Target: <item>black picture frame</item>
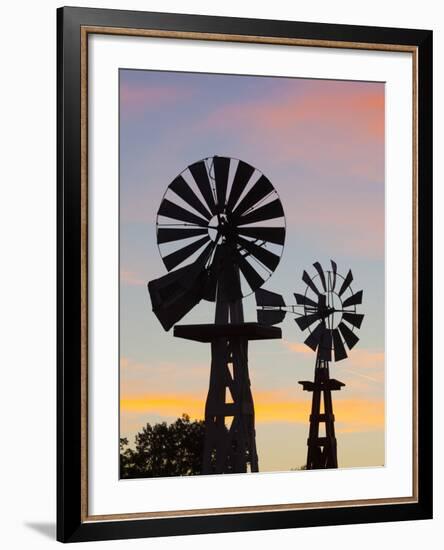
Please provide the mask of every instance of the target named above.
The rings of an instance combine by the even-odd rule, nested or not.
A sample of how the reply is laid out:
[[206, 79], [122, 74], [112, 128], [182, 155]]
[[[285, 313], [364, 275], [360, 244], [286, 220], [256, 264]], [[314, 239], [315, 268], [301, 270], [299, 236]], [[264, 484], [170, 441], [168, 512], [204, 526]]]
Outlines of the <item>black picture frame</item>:
[[[160, 13], [65, 7], [57, 10], [57, 115], [58, 243], [58, 329], [57, 434], [58, 438], [57, 540], [68, 542], [287, 528], [330, 525], [427, 519], [432, 517], [432, 32], [427, 30], [357, 26]], [[89, 520], [85, 515], [82, 494], [86, 481], [82, 465], [82, 440], [85, 436], [81, 410], [86, 399], [81, 382], [82, 353], [86, 344], [82, 331], [81, 192], [82, 169], [81, 78], [81, 31], [84, 26], [217, 34], [380, 45], [402, 45], [415, 48], [417, 53], [417, 258], [417, 353], [419, 362], [417, 380], [417, 473], [418, 489], [416, 502], [394, 503], [307, 509], [195, 515], [187, 517], [165, 517], [125, 520]]]

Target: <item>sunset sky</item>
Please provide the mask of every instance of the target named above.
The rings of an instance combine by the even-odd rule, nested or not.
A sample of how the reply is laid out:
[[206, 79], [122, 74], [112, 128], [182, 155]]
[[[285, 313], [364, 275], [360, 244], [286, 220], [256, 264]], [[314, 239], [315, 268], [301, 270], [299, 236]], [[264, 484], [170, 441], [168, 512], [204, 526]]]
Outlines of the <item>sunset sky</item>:
[[[165, 333], [151, 309], [146, 283], [167, 273], [156, 245], [155, 217], [163, 195], [170, 182], [189, 165], [202, 158], [215, 155], [239, 158], [261, 170], [270, 180], [280, 196], [285, 211], [287, 234], [281, 263], [264, 288], [282, 293], [289, 304], [294, 302], [293, 293], [306, 290], [301, 278], [304, 268], [313, 273], [312, 263], [318, 260], [326, 269], [333, 258], [344, 276], [350, 267], [354, 276], [353, 290], [365, 290], [361, 310], [366, 316], [359, 334], [361, 339], [345, 361], [331, 365], [331, 375], [347, 385], [334, 395], [339, 467], [383, 466], [384, 460], [384, 84], [268, 77], [120, 70], [120, 371], [121, 435], [133, 442], [134, 436], [147, 422], [172, 421], [186, 412], [194, 419], [203, 419], [210, 369], [210, 345], [173, 338], [172, 332]], [[282, 323], [283, 340], [252, 342], [249, 347], [249, 368], [256, 413], [256, 428], [260, 471], [296, 469], [305, 463], [311, 393], [303, 392], [297, 381], [312, 379], [316, 354], [303, 344], [306, 335], [300, 332], [291, 315]], [[214, 322], [214, 304], [202, 301], [182, 322]], [[244, 299], [245, 320], [256, 321], [254, 296]]]

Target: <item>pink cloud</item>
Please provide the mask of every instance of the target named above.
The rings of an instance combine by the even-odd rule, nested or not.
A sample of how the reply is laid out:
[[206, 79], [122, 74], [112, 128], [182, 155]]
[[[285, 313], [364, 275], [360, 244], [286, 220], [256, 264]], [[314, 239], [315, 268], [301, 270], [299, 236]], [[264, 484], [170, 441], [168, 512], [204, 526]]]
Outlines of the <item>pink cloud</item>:
[[342, 130], [344, 126], [356, 128], [361, 139], [382, 139], [384, 134], [384, 91], [382, 87], [364, 90], [360, 87], [356, 88], [349, 82], [315, 82], [302, 96], [286, 92], [280, 95], [243, 104], [229, 104], [213, 112], [206, 120], [207, 126], [216, 125], [229, 127], [233, 119], [242, 120], [257, 129], [263, 129], [285, 131], [292, 129], [303, 122], [322, 125], [331, 125], [337, 130]]
[[145, 280], [141, 278], [138, 274], [133, 271], [127, 270], [121, 270], [120, 275], [120, 283], [129, 286], [144, 286], [147, 284]]
[[333, 247], [346, 253], [353, 253], [359, 256], [378, 258], [384, 254], [385, 224], [383, 203], [373, 200], [369, 201], [366, 197], [358, 192], [350, 194], [345, 201], [342, 193], [323, 194], [321, 201], [316, 188], [305, 187], [303, 195], [303, 202], [292, 200], [285, 201], [285, 210], [287, 226], [298, 231], [308, 232], [314, 239], [319, 238], [327, 249]]
[[[248, 138], [266, 146], [278, 160], [308, 162], [322, 172], [334, 168], [352, 176], [364, 176], [368, 178], [382, 177], [383, 169], [384, 107], [384, 87], [380, 86], [371, 86], [355, 85], [343, 82], [312, 82], [302, 95], [286, 91], [280, 95], [243, 104], [229, 104], [211, 113], [202, 124], [207, 129], [229, 131], [232, 126], [238, 133], [240, 125]], [[373, 154], [375, 148], [378, 154]]]
[[329, 83], [325, 85], [327, 89], [318, 87], [311, 93], [306, 95], [302, 98], [290, 97], [266, 110], [260, 119], [270, 127], [284, 130], [302, 122], [320, 125], [331, 125], [337, 130], [341, 130], [345, 126], [357, 130], [356, 135], [361, 139], [367, 139], [371, 138], [382, 139], [384, 131], [384, 96], [382, 90], [373, 90], [356, 92], [350, 84], [338, 83]]
[[184, 90], [176, 87], [162, 86], [156, 86], [137, 84], [122, 84], [120, 88], [120, 104], [123, 115], [132, 115], [139, 114], [143, 111], [157, 109], [161, 105], [175, 102], [187, 95]]

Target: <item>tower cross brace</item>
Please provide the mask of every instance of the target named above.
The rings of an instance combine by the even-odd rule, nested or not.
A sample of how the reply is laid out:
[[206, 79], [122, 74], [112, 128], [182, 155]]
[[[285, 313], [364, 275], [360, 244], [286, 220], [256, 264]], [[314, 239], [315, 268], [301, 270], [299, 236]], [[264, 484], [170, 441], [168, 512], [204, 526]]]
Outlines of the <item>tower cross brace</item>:
[[[300, 381], [299, 383], [303, 386], [303, 390], [308, 391], [313, 393], [312, 399], [311, 412], [309, 420], [309, 435], [307, 441], [308, 450], [306, 467], [308, 470], [314, 469], [338, 468], [337, 451], [337, 443], [335, 433], [335, 419], [333, 411], [332, 397], [331, 392], [340, 390], [345, 384], [335, 379], [331, 379], [329, 375], [329, 362], [325, 360], [320, 359], [318, 353], [316, 361], [314, 382], [308, 381]], [[320, 434], [321, 424], [325, 429], [325, 434]], [[323, 412], [321, 408], [323, 403]]]
[[[226, 301], [226, 278], [222, 276], [216, 302], [215, 323], [206, 325], [175, 325], [174, 336], [211, 343], [211, 363], [209, 389], [205, 406], [205, 437], [202, 470], [202, 474], [223, 473], [259, 472], [259, 468], [256, 441], [254, 406], [248, 367], [248, 341], [281, 338], [281, 329], [256, 323], [244, 323], [242, 300]], [[231, 270], [225, 269], [224, 273], [232, 272], [231, 284], [240, 284], [238, 266], [232, 265]]]

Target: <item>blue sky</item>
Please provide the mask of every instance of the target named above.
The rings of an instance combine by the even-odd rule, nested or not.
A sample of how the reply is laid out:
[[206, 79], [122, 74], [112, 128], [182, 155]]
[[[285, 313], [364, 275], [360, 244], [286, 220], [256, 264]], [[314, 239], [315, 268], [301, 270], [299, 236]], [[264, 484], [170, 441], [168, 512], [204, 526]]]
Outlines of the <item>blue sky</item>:
[[[373, 83], [120, 70], [120, 271], [121, 435], [131, 438], [147, 422], [172, 421], [186, 411], [194, 418], [202, 418], [208, 385], [210, 353], [207, 345], [177, 339], [162, 329], [151, 309], [146, 283], [167, 273], [156, 245], [155, 221], [158, 208], [169, 183], [191, 163], [213, 154], [240, 158], [262, 171], [272, 182], [284, 206], [287, 229], [285, 247], [280, 264], [264, 288], [280, 292], [291, 303], [293, 292], [302, 292], [305, 287], [301, 279], [304, 268], [313, 273], [312, 263], [319, 260], [326, 269], [333, 258], [344, 276], [350, 267], [355, 277], [354, 290], [364, 289], [363, 311], [366, 316], [359, 335], [361, 339], [347, 360], [331, 367], [332, 375], [346, 383], [346, 387], [334, 395], [340, 466], [370, 466], [384, 464], [384, 84]], [[252, 343], [249, 351], [250, 375], [256, 410], [258, 450], [261, 470], [284, 470], [304, 464], [310, 399], [296, 382], [312, 378], [315, 354], [302, 344], [305, 338], [289, 315], [282, 325], [283, 340]], [[182, 322], [212, 322], [215, 305], [202, 301]], [[243, 300], [246, 320], [255, 320], [254, 297]]]

